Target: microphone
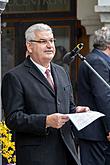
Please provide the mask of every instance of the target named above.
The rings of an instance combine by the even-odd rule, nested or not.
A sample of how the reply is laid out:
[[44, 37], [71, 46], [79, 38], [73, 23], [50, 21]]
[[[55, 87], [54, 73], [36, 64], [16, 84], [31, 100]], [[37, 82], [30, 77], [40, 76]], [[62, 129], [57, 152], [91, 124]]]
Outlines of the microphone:
[[75, 59], [76, 56], [83, 47], [84, 45], [85, 44], [81, 43], [77, 45], [72, 51], [65, 54], [63, 58], [63, 62], [67, 64], [68, 64]]

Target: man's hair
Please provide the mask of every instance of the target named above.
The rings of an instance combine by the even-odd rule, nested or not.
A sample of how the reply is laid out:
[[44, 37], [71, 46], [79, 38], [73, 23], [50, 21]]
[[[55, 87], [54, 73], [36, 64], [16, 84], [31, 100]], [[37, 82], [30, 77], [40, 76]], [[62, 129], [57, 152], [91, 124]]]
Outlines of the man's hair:
[[94, 44], [93, 42], [94, 49], [95, 48], [102, 50], [105, 50], [109, 45], [110, 47], [110, 28], [106, 27], [102, 27], [102, 28], [96, 31], [95, 30], [94, 37], [94, 42], [93, 40]]
[[52, 29], [49, 25], [42, 23], [38, 23], [36, 24], [35, 24], [29, 27], [25, 32], [25, 36], [26, 42], [31, 41], [29, 40], [34, 40], [36, 36], [35, 37], [35, 32], [38, 31], [49, 31], [53, 33], [52, 30]]

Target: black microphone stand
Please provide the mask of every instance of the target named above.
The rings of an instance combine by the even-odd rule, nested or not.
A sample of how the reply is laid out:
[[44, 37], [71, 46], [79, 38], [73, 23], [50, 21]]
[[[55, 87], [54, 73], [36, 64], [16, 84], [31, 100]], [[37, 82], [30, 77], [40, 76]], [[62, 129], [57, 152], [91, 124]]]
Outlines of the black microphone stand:
[[110, 89], [110, 85], [96, 72], [91, 65], [87, 62], [86, 57], [85, 57], [82, 55], [78, 53], [77, 52], [78, 57], [90, 68], [101, 81]]

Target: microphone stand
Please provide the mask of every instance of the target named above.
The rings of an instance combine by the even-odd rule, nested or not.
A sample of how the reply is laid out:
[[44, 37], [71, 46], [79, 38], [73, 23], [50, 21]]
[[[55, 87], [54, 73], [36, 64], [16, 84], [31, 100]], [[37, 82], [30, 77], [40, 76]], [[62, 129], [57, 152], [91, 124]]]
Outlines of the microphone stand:
[[77, 52], [78, 57], [90, 68], [101, 81], [110, 89], [110, 85], [96, 72], [90, 64], [89, 64], [84, 56], [78, 53]]

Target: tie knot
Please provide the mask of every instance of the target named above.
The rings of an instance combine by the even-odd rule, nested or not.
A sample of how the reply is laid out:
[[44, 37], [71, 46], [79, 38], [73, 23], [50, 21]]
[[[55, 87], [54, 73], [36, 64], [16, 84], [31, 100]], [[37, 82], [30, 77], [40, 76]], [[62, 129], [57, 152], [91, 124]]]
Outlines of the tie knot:
[[50, 74], [50, 70], [48, 69], [46, 69], [45, 73], [48, 77]]

